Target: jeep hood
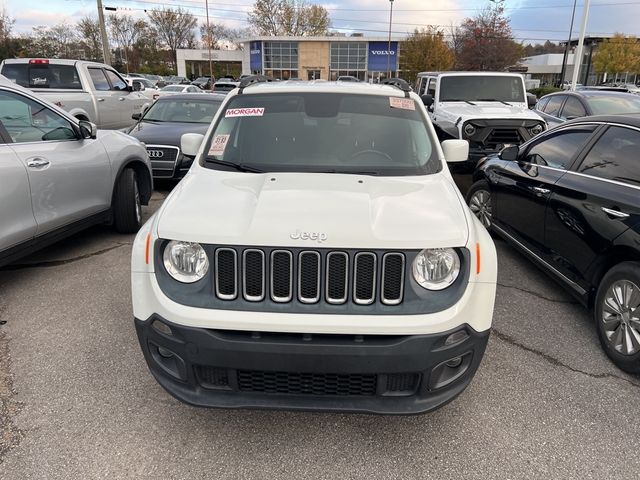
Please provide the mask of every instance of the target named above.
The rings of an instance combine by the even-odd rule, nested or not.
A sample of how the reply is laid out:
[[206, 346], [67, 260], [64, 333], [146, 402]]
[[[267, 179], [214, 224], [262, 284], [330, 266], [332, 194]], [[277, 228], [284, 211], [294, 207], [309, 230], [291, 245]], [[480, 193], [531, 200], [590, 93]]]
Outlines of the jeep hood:
[[542, 121], [541, 117], [523, 104], [515, 104], [509, 106], [499, 102], [474, 102], [475, 105], [471, 105], [465, 102], [444, 102], [439, 105], [440, 109], [444, 110], [451, 115], [462, 117], [462, 121], [477, 119], [506, 119], [535, 120]]
[[308, 173], [274, 173], [260, 174], [227, 172], [198, 168], [183, 179], [166, 200], [160, 212], [157, 229], [160, 238], [172, 239], [211, 244], [348, 248], [416, 248], [465, 246], [468, 236], [468, 228], [462, 200], [451, 179], [445, 173], [416, 177], [376, 177], [356, 175]]

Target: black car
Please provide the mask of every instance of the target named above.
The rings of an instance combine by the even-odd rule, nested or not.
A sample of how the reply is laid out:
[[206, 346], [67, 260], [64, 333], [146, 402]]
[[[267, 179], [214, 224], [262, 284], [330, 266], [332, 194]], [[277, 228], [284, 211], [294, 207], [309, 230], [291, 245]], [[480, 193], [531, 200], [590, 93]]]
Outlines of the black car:
[[640, 113], [640, 95], [599, 89], [589, 89], [585, 88], [577, 91], [571, 91], [559, 92], [546, 95], [539, 100], [534, 110], [552, 127], [573, 119], [594, 115], [607, 115]]
[[191, 85], [195, 85], [204, 90], [210, 90], [212, 86], [215, 81], [215, 79], [211, 77], [199, 77], [197, 78], [191, 82]]
[[150, 107], [128, 133], [132, 136], [145, 143], [151, 161], [154, 179], [179, 179], [183, 177], [192, 165], [193, 158], [183, 156], [180, 151], [181, 138], [184, 133], [205, 133], [226, 95], [197, 93], [167, 95], [160, 98]]
[[474, 173], [474, 182], [467, 195], [467, 204], [484, 225], [522, 251], [558, 280], [585, 305], [593, 309], [600, 341], [606, 353], [618, 367], [628, 372], [640, 373], [640, 115], [586, 117], [571, 121], [538, 136], [519, 147], [507, 147], [500, 154], [483, 159]]

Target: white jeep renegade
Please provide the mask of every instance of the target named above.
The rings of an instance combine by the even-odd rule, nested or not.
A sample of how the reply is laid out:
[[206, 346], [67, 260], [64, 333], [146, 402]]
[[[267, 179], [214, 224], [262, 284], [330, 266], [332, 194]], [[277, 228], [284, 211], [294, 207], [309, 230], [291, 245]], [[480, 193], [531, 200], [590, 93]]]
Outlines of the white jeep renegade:
[[186, 134], [182, 139], [182, 153], [196, 157], [191, 169], [137, 236], [132, 253], [133, 310], [139, 340], [150, 370], [161, 385], [181, 401], [200, 406], [336, 410], [404, 414], [430, 411], [446, 403], [465, 390], [479, 366], [488, 340], [495, 297], [497, 266], [493, 240], [468, 208], [454, 184], [446, 163], [467, 160], [468, 142], [454, 139], [440, 145], [421, 100], [402, 80], [391, 86], [338, 83], [262, 83], [262, 77], [248, 77], [228, 96], [206, 135]]

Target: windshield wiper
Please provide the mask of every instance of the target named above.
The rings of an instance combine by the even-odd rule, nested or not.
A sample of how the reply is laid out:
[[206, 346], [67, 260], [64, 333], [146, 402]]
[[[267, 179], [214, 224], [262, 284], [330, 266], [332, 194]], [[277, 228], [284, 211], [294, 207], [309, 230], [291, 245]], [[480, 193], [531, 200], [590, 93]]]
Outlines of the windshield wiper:
[[239, 164], [232, 162], [221, 160], [212, 159], [208, 157], [205, 160], [205, 161], [212, 164], [230, 167], [236, 170], [241, 172], [264, 173], [264, 171], [250, 166], [246, 164]]
[[469, 104], [473, 106], [477, 105], [476, 104], [468, 100], [456, 99], [447, 99], [449, 100], [444, 100], [442, 101], [451, 102], [464, 102]]
[[503, 104], [508, 106], [512, 106], [512, 105], [502, 100], [492, 99], [478, 99], [478, 101], [486, 101], [495, 102], [499, 102]]

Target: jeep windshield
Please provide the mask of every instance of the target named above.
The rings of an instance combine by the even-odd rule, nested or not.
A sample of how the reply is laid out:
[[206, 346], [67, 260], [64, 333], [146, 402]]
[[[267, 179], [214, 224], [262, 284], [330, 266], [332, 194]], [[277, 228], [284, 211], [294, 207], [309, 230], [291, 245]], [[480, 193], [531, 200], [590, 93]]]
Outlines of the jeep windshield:
[[435, 150], [423, 116], [417, 104], [412, 100], [396, 97], [360, 94], [326, 93], [297, 93], [236, 94], [225, 107], [206, 146], [201, 163], [204, 167], [219, 170], [274, 172], [310, 172], [345, 173], [394, 176], [431, 174], [440, 171], [442, 166]]
[[521, 76], [475, 75], [462, 75], [460, 76], [444, 76], [440, 78], [439, 102], [476, 102], [487, 101], [507, 103], [512, 102], [525, 103], [525, 97], [524, 86]]

